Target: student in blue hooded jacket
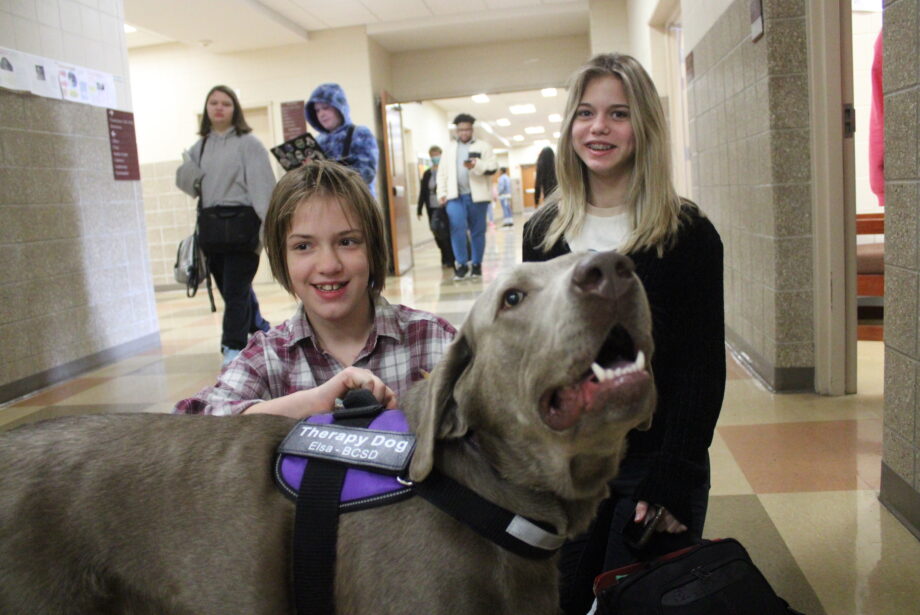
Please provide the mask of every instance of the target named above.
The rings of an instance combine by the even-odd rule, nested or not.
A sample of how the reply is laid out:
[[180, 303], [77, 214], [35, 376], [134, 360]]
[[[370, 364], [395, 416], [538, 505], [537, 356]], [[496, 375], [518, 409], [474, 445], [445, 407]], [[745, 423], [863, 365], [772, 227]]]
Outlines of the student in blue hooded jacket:
[[375, 184], [378, 156], [378, 144], [373, 134], [366, 126], [356, 126], [351, 122], [349, 106], [342, 87], [335, 83], [325, 83], [315, 89], [305, 106], [305, 116], [307, 121], [317, 132], [317, 142], [329, 158], [338, 160], [358, 172], [368, 185], [372, 194], [376, 196]]

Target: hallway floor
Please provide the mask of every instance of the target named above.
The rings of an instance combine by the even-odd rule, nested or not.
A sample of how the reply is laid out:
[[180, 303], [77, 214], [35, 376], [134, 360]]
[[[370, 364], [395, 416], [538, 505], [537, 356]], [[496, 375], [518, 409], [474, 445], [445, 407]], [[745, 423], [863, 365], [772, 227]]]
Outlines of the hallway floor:
[[[920, 543], [878, 502], [883, 410], [883, 343], [859, 342], [858, 395], [834, 398], [803, 394], [771, 395], [729, 357], [726, 397], [711, 452], [713, 477], [706, 537], [735, 537], [743, 543], [779, 594], [807, 615], [905, 615], [918, 612], [920, 601]], [[175, 402], [212, 383], [220, 367], [220, 313], [210, 314], [205, 292], [189, 300], [181, 290], [157, 293], [162, 345], [159, 350], [135, 356], [48, 389], [0, 409], [0, 430], [47, 417], [94, 412], [168, 412]], [[416, 264], [406, 276], [388, 279], [386, 298], [439, 314], [459, 326], [476, 295], [502, 269], [520, 260], [521, 217], [512, 230], [489, 229], [482, 281], [452, 282], [452, 272], [441, 269], [433, 241], [415, 251]], [[265, 316], [276, 325], [293, 313], [296, 304], [275, 284], [255, 286]]]

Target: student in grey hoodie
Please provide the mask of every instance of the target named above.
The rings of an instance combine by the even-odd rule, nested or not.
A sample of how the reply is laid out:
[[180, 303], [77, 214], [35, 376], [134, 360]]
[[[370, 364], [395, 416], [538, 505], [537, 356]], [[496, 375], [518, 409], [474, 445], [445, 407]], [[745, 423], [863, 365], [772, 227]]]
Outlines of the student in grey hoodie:
[[[211, 89], [206, 98], [199, 131], [201, 138], [183, 154], [183, 163], [177, 171], [176, 184], [184, 192], [193, 197], [200, 197], [203, 208], [221, 205], [253, 207], [260, 221], [264, 220], [275, 181], [267, 150], [251, 132], [234, 91], [227, 86], [219, 85]], [[225, 304], [221, 342], [224, 364], [229, 363], [246, 346], [249, 332], [268, 331], [270, 325], [262, 318], [252, 285], [259, 264], [261, 247], [257, 246], [255, 251], [245, 249], [206, 255], [209, 268]]]
[[341, 162], [359, 173], [369, 187], [372, 194], [376, 197], [375, 185], [378, 157], [378, 144], [372, 132], [366, 127], [353, 124], [350, 117], [350, 109], [342, 87], [335, 83], [324, 83], [315, 89], [305, 107], [305, 118], [317, 133], [317, 141], [327, 157]]

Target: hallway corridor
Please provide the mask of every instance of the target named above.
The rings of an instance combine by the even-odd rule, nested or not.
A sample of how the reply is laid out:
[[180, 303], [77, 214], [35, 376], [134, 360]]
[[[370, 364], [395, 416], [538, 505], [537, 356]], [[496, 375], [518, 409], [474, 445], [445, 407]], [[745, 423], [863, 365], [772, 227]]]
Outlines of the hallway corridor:
[[[831, 398], [808, 394], [772, 395], [729, 357], [725, 401], [711, 451], [713, 474], [707, 537], [736, 537], [744, 544], [778, 593], [806, 615], [907, 615], [918, 612], [920, 601], [920, 543], [878, 502], [883, 410], [883, 342], [859, 342], [858, 395]], [[124, 360], [0, 407], [0, 430], [48, 417], [95, 412], [169, 412], [175, 402], [212, 383], [222, 363], [219, 348], [221, 310], [211, 315], [204, 291], [192, 300], [179, 290], [156, 294], [162, 344], [161, 349]], [[452, 271], [441, 269], [433, 241], [415, 250], [415, 267], [403, 278], [389, 278], [384, 295], [391, 301], [431, 311], [459, 326], [476, 295], [498, 272], [520, 260], [520, 239], [524, 219], [518, 216], [513, 230], [489, 229], [482, 280], [451, 281]], [[275, 325], [288, 318], [296, 303], [276, 284], [255, 286], [264, 314]]]

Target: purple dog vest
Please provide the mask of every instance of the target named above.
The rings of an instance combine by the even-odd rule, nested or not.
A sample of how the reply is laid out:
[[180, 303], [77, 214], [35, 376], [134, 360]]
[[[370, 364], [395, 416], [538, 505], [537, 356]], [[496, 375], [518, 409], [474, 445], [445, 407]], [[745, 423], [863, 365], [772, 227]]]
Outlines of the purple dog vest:
[[[339, 510], [343, 512], [358, 510], [386, 504], [412, 496], [413, 492], [410, 486], [400, 483], [395, 476], [385, 474], [386, 469], [378, 471], [363, 469], [359, 467], [348, 467], [340, 497]], [[282, 450], [276, 458], [274, 475], [279, 489], [289, 498], [296, 501], [303, 474], [310, 460], [301, 454], [286, 453]], [[368, 438], [382, 439], [388, 442], [406, 437], [410, 430], [404, 414], [398, 410], [388, 410], [383, 412], [373, 420], [367, 428]], [[331, 425], [333, 421], [333, 414], [320, 414], [299, 423], [285, 441], [293, 437], [295, 432], [300, 429], [302, 433], [313, 426], [317, 427], [311, 430], [325, 436], [326, 431], [318, 431], [325, 425]], [[352, 450], [345, 446], [346, 451]]]

